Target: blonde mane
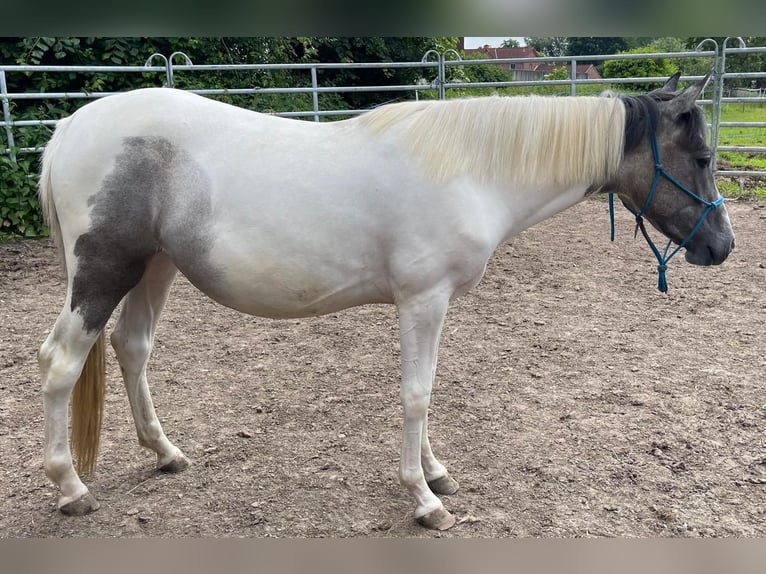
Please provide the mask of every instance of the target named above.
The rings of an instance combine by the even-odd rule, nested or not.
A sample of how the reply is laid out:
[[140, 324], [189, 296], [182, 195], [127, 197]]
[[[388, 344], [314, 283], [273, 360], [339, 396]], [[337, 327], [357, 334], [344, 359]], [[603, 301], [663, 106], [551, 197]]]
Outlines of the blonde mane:
[[384, 106], [362, 116], [357, 120], [374, 132], [400, 129], [408, 150], [420, 160], [427, 173], [439, 182], [467, 174], [485, 183], [541, 184], [550, 183], [567, 187], [605, 183], [613, 177], [622, 158], [625, 108], [619, 99], [606, 97], [545, 97], [539, 96], [505, 97], [493, 96], [442, 101], [408, 102]]

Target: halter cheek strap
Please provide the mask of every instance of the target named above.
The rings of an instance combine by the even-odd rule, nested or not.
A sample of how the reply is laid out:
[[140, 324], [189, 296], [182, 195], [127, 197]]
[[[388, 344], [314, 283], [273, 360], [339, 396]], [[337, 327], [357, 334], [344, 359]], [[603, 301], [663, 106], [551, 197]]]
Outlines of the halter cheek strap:
[[[655, 174], [649, 193], [640, 211], [636, 212], [629, 206], [623, 202], [624, 206], [635, 215], [636, 221], [635, 235], [640, 230], [658, 261], [658, 290], [664, 293], [668, 290], [666, 275], [668, 261], [693, 238], [711, 211], [724, 203], [724, 197], [720, 195], [712, 202], [704, 199], [687, 188], [670, 175], [662, 166], [654, 132], [652, 132], [650, 138], [651, 146], [654, 160]], [[654, 244], [645, 228], [643, 217], [651, 203], [659, 182], [662, 177], [671, 182], [674, 186], [705, 206], [705, 209], [688, 235], [672, 252], [668, 253], [672, 244], [670, 239], [662, 252]], [[611, 227], [611, 240], [614, 241], [615, 234], [614, 213], [614, 200], [613, 193], [609, 192], [609, 208]]]

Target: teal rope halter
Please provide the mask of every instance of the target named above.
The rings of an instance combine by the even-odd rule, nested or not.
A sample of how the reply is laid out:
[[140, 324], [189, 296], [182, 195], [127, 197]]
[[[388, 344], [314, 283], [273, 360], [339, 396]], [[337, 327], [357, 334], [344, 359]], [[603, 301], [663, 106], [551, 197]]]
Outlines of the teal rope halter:
[[[670, 175], [662, 166], [654, 132], [652, 132], [650, 138], [655, 167], [655, 175], [648, 195], [640, 211], [636, 212], [623, 202], [626, 208], [634, 214], [636, 219], [636, 228], [635, 235], [640, 230], [658, 261], [658, 290], [664, 293], [668, 290], [666, 275], [667, 265], [670, 259], [693, 238], [710, 212], [724, 203], [724, 197], [719, 194], [718, 198], [712, 202], [704, 199], [687, 188]], [[654, 244], [644, 226], [643, 218], [652, 200], [661, 176], [669, 181], [676, 187], [706, 207], [704, 211], [686, 238], [668, 255], [673, 240], [669, 240], [662, 253]], [[609, 208], [611, 227], [611, 240], [614, 241], [614, 200], [613, 193], [609, 192]]]

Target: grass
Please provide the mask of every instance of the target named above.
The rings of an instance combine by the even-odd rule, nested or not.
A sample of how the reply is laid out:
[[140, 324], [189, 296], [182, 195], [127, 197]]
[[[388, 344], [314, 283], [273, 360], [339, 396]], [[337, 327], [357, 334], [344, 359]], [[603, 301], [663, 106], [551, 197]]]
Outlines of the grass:
[[[729, 146], [766, 147], [766, 128], [734, 127], [721, 127], [719, 137], [719, 146]], [[759, 198], [766, 198], [766, 177], [736, 178], [719, 177], [717, 181], [720, 192], [726, 196], [733, 196], [737, 197], [745, 193], [751, 194]], [[753, 153], [722, 151], [718, 154], [719, 168], [738, 170], [747, 170], [766, 171], [766, 153]], [[725, 104], [722, 108], [721, 118], [723, 122], [766, 122], [766, 104], [756, 104], [738, 103], [736, 104]]]

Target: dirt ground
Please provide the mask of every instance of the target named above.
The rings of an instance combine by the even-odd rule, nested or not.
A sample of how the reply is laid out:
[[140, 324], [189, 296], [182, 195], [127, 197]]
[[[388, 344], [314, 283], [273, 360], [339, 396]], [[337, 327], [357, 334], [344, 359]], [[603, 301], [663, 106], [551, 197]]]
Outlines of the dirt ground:
[[62, 305], [64, 288], [50, 241], [0, 243], [0, 537], [234, 536], [239, 537], [697, 537], [766, 535], [766, 338], [762, 329], [766, 313], [766, 204], [729, 202], [738, 247], [726, 263], [716, 268], [692, 267], [679, 256], [668, 267], [669, 294], [657, 292], [654, 259], [640, 236], [633, 241], [631, 215], [618, 211], [616, 243], [610, 243], [606, 202], [591, 199], [524, 233], [497, 251], [480, 286], [452, 305], [444, 331], [430, 421], [433, 449], [462, 485], [458, 493], [442, 499], [459, 521], [453, 529], [440, 534], [418, 528], [412, 520], [413, 501], [397, 482], [401, 413], [398, 395], [398, 346], [395, 308], [373, 305], [315, 319], [276, 321], [244, 316], [210, 301], [179, 276], [159, 328], [149, 374], [157, 411], [168, 435], [195, 463], [177, 476], [153, 472], [154, 456], [139, 447], [114, 354], [109, 350], [106, 411], [98, 473], [88, 484], [102, 508], [87, 517], [67, 518], [55, 510], [56, 491], [42, 470], [43, 419], [36, 353]]

